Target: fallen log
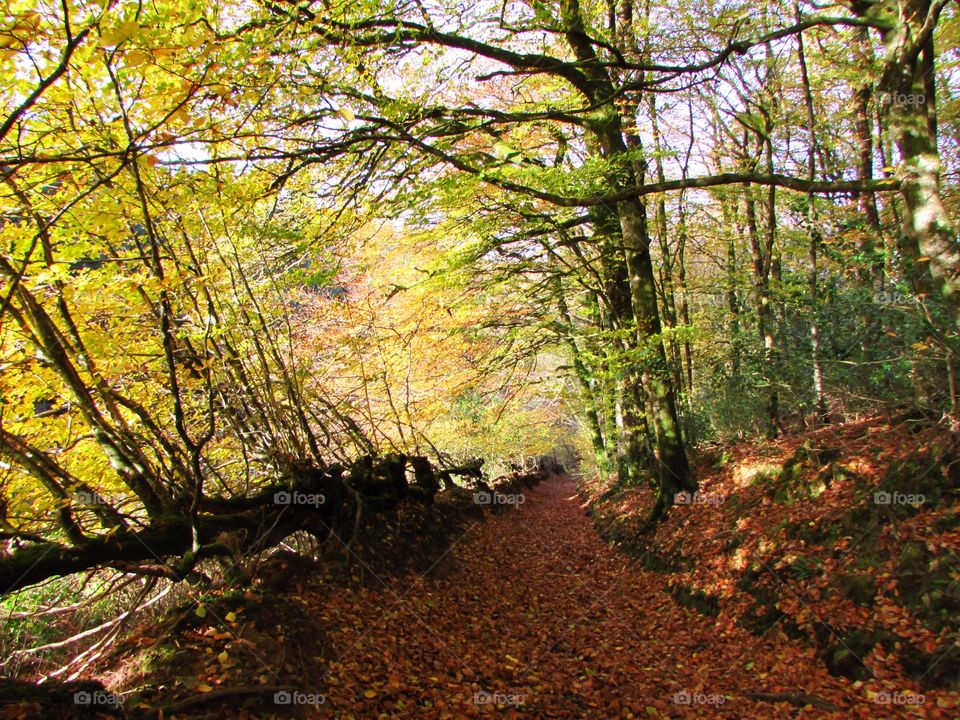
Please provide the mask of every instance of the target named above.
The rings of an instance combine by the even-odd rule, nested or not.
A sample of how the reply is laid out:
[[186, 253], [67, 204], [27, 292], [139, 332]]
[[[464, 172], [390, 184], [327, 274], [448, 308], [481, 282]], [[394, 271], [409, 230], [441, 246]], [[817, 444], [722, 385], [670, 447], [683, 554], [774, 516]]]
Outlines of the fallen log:
[[[389, 512], [412, 493], [418, 501], [431, 505], [440, 485], [438, 478], [455, 474], [480, 475], [481, 460], [437, 473], [428, 459], [395, 453], [376, 458], [364, 455], [347, 469], [335, 464], [322, 468], [305, 461], [291, 461], [283, 479], [248, 495], [200, 497], [195, 515], [182, 509], [137, 528], [123, 528], [66, 544], [34, 535], [21, 537], [21, 545], [0, 561], [0, 594], [5, 595], [55, 576], [63, 576], [103, 567], [179, 580], [186, 578], [201, 559], [234, 556], [270, 548], [297, 531], [303, 530], [322, 540], [335, 534], [350, 539], [364, 514]], [[408, 464], [413, 471], [414, 483], [412, 489], [407, 479]], [[187, 509], [186, 499], [177, 506]]]
[[[427, 457], [396, 453], [379, 457], [363, 456], [347, 468], [335, 464], [323, 468], [305, 461], [291, 461], [283, 479], [248, 495], [200, 497], [195, 515], [184, 510], [151, 521], [149, 525], [106, 532], [69, 545], [54, 541], [24, 543], [0, 561], [0, 596], [54, 577], [110, 567], [126, 572], [182, 580], [194, 575], [196, 563], [209, 558], [238, 559], [274, 546], [297, 531], [306, 531], [322, 541], [335, 535], [341, 542], [350, 543], [365, 515], [392, 512], [406, 497], [431, 506], [442, 484], [449, 492], [470, 494], [451, 480], [455, 476], [471, 478], [477, 491], [489, 494], [506, 491], [516, 492], [545, 478], [547, 473], [516, 474], [503, 489], [493, 487], [483, 479], [483, 459], [475, 459], [461, 465], [437, 470]], [[412, 484], [407, 477], [408, 468], [412, 474]]]

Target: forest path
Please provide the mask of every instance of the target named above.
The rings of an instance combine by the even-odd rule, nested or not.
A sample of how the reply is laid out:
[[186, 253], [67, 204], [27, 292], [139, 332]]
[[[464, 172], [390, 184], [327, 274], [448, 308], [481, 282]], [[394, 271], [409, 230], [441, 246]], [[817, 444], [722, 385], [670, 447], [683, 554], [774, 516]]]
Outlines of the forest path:
[[[558, 476], [526, 494], [520, 507], [469, 525], [451, 549], [456, 569], [437, 577], [388, 580], [382, 588], [338, 592], [325, 598], [323, 613], [334, 658], [318, 660], [326, 701], [319, 715], [342, 718], [466, 718], [498, 716], [532, 718], [646, 718], [721, 717], [725, 718], [882, 717], [887, 709], [864, 701], [845, 679], [831, 677], [812, 653], [770, 633], [762, 639], [679, 606], [667, 592], [665, 576], [644, 569], [639, 561], [606, 546], [597, 535], [570, 478]], [[750, 699], [751, 693], [810, 693], [845, 708], [840, 712]]]

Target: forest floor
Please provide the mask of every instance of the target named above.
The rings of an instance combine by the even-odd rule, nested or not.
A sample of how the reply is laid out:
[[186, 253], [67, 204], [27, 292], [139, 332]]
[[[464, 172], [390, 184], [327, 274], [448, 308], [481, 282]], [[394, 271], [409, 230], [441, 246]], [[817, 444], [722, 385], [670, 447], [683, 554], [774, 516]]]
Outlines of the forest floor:
[[[631, 523], [644, 517], [640, 492], [594, 488], [590, 495], [569, 476], [556, 476], [526, 493], [517, 508], [467, 520], [426, 573], [392, 577], [365, 570], [362, 583], [331, 582], [309, 565], [284, 568], [285, 590], [261, 588], [206, 603], [208, 610], [160, 636], [138, 638], [145, 654], [166, 647], [168, 655], [133, 661], [104, 679], [112, 689], [148, 684], [168, 702], [164, 718], [332, 717], [353, 720], [380, 718], [742, 718], [959, 718], [958, 692], [929, 684], [942, 670], [952, 674], [960, 649], [941, 644], [955, 632], [956, 614], [936, 633], [895, 601], [898, 575], [876, 558], [861, 572], [879, 584], [864, 594], [862, 577], [847, 594], [829, 591], [845, 571], [835, 549], [852, 543], [842, 531], [851, 517], [872, 548], [894, 563], [926, 529], [926, 552], [957, 559], [956, 503], [900, 519], [893, 541], [890, 521], [857, 515], [854, 489], [865, 481], [881, 488], [899, 457], [914, 458], [934, 437], [875, 423], [850, 424], [775, 442], [745, 444], [699, 461], [702, 498], [673, 510], [651, 542], [632, 534]], [[858, 624], [873, 630], [866, 618], [883, 620], [901, 633], [888, 649], [885, 636], [862, 652], [839, 629]], [[909, 639], [937, 670], [913, 677], [896, 661]], [[844, 664], [823, 650], [835, 639], [870, 670], [865, 678], [844, 670]], [[768, 567], [780, 593], [765, 589], [756, 562]], [[803, 631], [826, 626], [829, 636], [820, 645]], [[760, 628], [743, 619], [776, 610]], [[925, 577], [931, 575], [926, 556], [912, 559]], [[127, 707], [130, 716], [151, 716], [146, 707]], [[814, 492], [796, 498], [795, 487], [810, 487]], [[790, 527], [807, 528], [801, 540]], [[790, 487], [777, 483], [786, 471]], [[860, 604], [849, 601], [859, 588]], [[842, 456], [826, 450], [843, 446]]]
[[[471, 527], [454, 549], [458, 569], [441, 581], [392, 581], [384, 591], [365, 591], [324, 611], [340, 630], [329, 638], [342, 656], [327, 666], [326, 702], [344, 718], [480, 718], [492, 715], [529, 718], [832, 717], [862, 717], [901, 717], [900, 709], [878, 708], [846, 679], [833, 677], [815, 656], [775, 637], [758, 638], [735, 626], [718, 624], [673, 601], [665, 577], [644, 568], [640, 558], [632, 559], [606, 545], [596, 533], [573, 479], [563, 477], [551, 480], [529, 493], [520, 508]], [[788, 696], [802, 708], [786, 702], [772, 704], [750, 696], [756, 693]], [[832, 703], [837, 712], [823, 710]]]

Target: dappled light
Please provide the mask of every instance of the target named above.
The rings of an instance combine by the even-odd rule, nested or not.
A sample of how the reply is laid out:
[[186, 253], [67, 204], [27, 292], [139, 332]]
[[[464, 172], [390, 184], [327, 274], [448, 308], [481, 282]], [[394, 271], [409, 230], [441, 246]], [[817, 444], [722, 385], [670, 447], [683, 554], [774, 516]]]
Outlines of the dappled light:
[[960, 8], [947, 0], [753, 1], [428, 0], [7, 0], [0, 20], [0, 719], [373, 718], [955, 718], [960, 716], [960, 183]]

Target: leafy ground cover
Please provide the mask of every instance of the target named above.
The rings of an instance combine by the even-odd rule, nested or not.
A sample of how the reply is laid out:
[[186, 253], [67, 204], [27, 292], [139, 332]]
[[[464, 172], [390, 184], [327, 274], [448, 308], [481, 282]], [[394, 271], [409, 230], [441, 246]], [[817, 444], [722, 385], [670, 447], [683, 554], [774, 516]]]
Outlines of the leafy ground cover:
[[[957, 522], [955, 441], [950, 433], [923, 421], [892, 423], [871, 419], [774, 441], [703, 453], [698, 462], [700, 493], [674, 509], [651, 538], [636, 534], [653, 502], [648, 490], [593, 487], [559, 475], [532, 489], [515, 485], [497, 512], [456, 513], [423, 544], [423, 517], [396, 516], [378, 541], [344, 549], [344, 567], [316, 564], [290, 552], [273, 557], [251, 589], [203, 597], [129, 639], [100, 678], [125, 701], [116, 708], [98, 708], [142, 717], [189, 718], [333, 717], [358, 720], [369, 718], [828, 718], [956, 717], [958, 713], [956, 627]], [[31, 717], [31, 707], [8, 706], [3, 718]], [[394, 561], [386, 561], [386, 536], [393, 536]]]

